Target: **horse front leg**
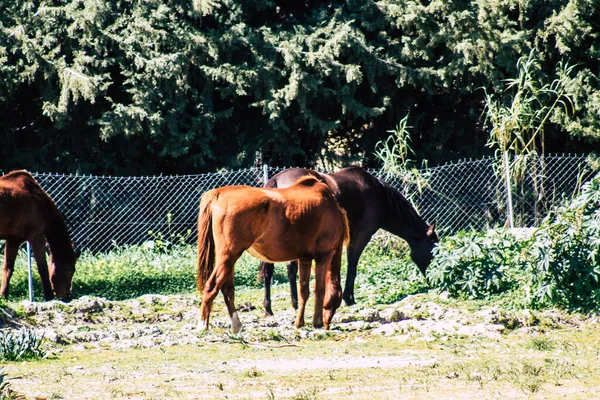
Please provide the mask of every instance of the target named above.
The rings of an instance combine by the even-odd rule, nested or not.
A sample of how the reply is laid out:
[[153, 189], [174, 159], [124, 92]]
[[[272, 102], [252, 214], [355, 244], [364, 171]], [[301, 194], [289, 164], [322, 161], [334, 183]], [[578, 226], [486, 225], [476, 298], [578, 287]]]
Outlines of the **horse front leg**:
[[304, 318], [305, 307], [310, 294], [309, 287], [310, 276], [312, 260], [300, 260], [298, 265], [299, 271], [299, 278], [298, 282], [300, 297], [299, 305], [296, 318], [295, 325], [297, 329], [305, 325]]
[[350, 243], [348, 244], [347, 251], [347, 258], [348, 262], [346, 279], [343, 294], [343, 298], [346, 305], [349, 306], [356, 304], [354, 293], [354, 288], [357, 271], [357, 265], [360, 257], [363, 251], [370, 239], [372, 235], [361, 236], [351, 237]]
[[264, 282], [264, 299], [263, 303], [265, 311], [266, 316], [274, 316], [272, 309], [271, 304], [271, 293], [270, 289], [274, 271], [274, 264], [271, 263], [261, 262], [261, 274], [263, 278]]
[[8, 299], [8, 289], [10, 280], [14, 270], [14, 265], [15, 261], [18, 251], [19, 246], [21, 245], [22, 241], [14, 240], [7, 239], [5, 244], [4, 263], [2, 278], [2, 282], [0, 288], [0, 294], [4, 299]]
[[46, 301], [54, 300], [54, 294], [49, 277], [48, 265], [47, 265], [45, 249], [46, 241], [45, 237], [43, 235], [39, 235], [29, 240], [32, 250], [37, 266], [41, 281], [44, 297]]

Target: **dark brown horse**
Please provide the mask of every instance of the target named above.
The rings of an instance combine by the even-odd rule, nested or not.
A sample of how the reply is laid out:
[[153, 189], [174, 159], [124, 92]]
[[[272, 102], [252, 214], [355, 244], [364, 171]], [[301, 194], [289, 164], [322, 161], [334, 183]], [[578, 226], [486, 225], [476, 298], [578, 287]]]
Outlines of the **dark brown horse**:
[[304, 177], [285, 189], [268, 189], [243, 186], [229, 186], [211, 190], [203, 194], [200, 202], [198, 221], [198, 271], [197, 282], [199, 290], [203, 292], [199, 329], [208, 329], [209, 319], [213, 301], [221, 289], [232, 323], [232, 332], [237, 333], [241, 327], [234, 303], [234, 265], [245, 250], [264, 261], [279, 262], [299, 260], [300, 282], [300, 304], [295, 323], [296, 327], [304, 326], [304, 312], [309, 293], [309, 283], [312, 260], [315, 260], [315, 310], [313, 318], [314, 326], [328, 328], [335, 311], [341, 303], [340, 269], [343, 246], [348, 237], [348, 227], [345, 213], [338, 205], [328, 187], [313, 177]]
[[[350, 231], [350, 241], [347, 248], [348, 267], [343, 298], [347, 305], [355, 304], [354, 285], [359, 257], [374, 233], [381, 228], [404, 239], [410, 246], [412, 259], [424, 275], [432, 259], [432, 251], [438, 238], [433, 225], [428, 225], [398, 190], [379, 180], [360, 167], [348, 167], [335, 173], [323, 174], [309, 169], [293, 168], [285, 170], [275, 175], [266, 182], [265, 187], [280, 188], [289, 186], [303, 176], [314, 176], [328, 185], [338, 203], [347, 213]], [[265, 284], [265, 313], [273, 315], [271, 307], [270, 288], [274, 267], [272, 263], [262, 263], [261, 270]], [[290, 262], [288, 268], [293, 307], [297, 309], [297, 293], [295, 285], [297, 270], [297, 264]]]
[[[6, 299], [8, 295], [9, 282], [13, 272], [15, 259], [20, 245], [26, 241], [30, 243], [40, 276], [45, 300], [51, 300], [55, 297], [65, 301], [69, 299], [77, 255], [73, 248], [65, 222], [55, 203], [32, 176], [29, 172], [21, 170], [8, 173], [0, 178], [0, 239], [6, 239], [5, 256], [0, 295]], [[50, 265], [47, 264], [45, 250], [47, 240], [50, 250]]]

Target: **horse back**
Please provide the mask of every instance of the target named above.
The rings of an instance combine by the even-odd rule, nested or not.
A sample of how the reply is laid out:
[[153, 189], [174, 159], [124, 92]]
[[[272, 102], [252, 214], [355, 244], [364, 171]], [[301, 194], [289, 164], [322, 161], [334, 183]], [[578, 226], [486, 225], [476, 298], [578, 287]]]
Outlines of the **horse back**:
[[329, 246], [328, 240], [334, 242], [340, 238], [340, 234], [345, 235], [347, 224], [345, 213], [338, 205], [329, 187], [319, 179], [313, 176], [306, 176], [299, 179], [294, 185], [278, 190], [285, 199], [285, 219], [291, 224], [290, 229], [294, 234], [311, 236], [317, 239], [317, 246], [321, 240], [325, 247]]
[[209, 195], [214, 199], [211, 206], [213, 218], [213, 230], [217, 246], [226, 247], [233, 253], [247, 250], [253, 255], [266, 261], [287, 261], [300, 258], [314, 258], [315, 254], [334, 247], [343, 239], [344, 228], [343, 215], [327, 186], [313, 177], [299, 180], [291, 187], [280, 189], [258, 188], [243, 186], [232, 186], [216, 189]]
[[322, 181], [326, 181], [324, 175], [316, 171], [308, 169], [302, 168], [290, 168], [276, 174], [269, 179], [265, 184], [265, 188], [285, 188], [290, 186], [297, 182], [301, 178], [305, 176], [312, 176]]
[[55, 210], [53, 202], [29, 172], [22, 170], [8, 173], [0, 178], [0, 238], [7, 238], [14, 237], [23, 239], [42, 232], [55, 217]]
[[280, 172], [269, 179], [265, 185], [266, 187], [281, 188], [288, 187], [304, 176], [314, 176], [326, 184], [329, 188], [340, 207], [345, 210], [350, 226], [350, 230], [356, 232], [360, 231], [371, 234], [381, 227], [385, 216], [386, 207], [384, 188], [380, 181], [362, 168], [357, 166], [351, 166], [329, 174], [323, 174], [313, 170], [301, 168], [291, 168]]

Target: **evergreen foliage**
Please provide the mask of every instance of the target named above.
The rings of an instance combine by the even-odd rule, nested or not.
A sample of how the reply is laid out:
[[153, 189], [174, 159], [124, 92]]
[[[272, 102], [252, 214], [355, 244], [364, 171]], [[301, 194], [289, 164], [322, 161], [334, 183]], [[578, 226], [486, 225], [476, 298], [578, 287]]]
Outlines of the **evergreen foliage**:
[[408, 1], [305, 1], [291, 2], [222, 0], [198, 0], [177, 2], [108, 0], [0, 0], [0, 113], [1, 121], [0, 169], [26, 168], [43, 171], [119, 174], [184, 173], [253, 165], [257, 156], [274, 165], [309, 165], [343, 147], [342, 161], [362, 159], [366, 164], [377, 162], [372, 152], [377, 142], [387, 137], [386, 131], [409, 112], [416, 135], [411, 142], [417, 158], [441, 161], [482, 154], [488, 135], [482, 124], [484, 92], [502, 94], [505, 78], [515, 76], [517, 59], [533, 50], [550, 82], [559, 61], [575, 66], [567, 86], [574, 110], [557, 109], [546, 129], [547, 151], [589, 150], [589, 143], [598, 143], [600, 98], [599, 84], [600, 16], [598, 1], [564, 0]]

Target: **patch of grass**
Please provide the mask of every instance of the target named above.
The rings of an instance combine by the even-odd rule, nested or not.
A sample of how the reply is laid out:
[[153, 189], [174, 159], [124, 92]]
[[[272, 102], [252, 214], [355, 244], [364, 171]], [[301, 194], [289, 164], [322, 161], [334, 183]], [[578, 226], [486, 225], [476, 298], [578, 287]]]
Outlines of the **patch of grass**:
[[528, 347], [536, 350], [545, 351], [550, 351], [554, 349], [555, 345], [551, 339], [546, 335], [536, 335], [531, 338]]
[[[146, 294], [183, 294], [196, 292], [196, 247], [184, 244], [168, 246], [168, 252], [163, 245], [159, 245], [154, 241], [149, 241], [141, 245], [117, 246], [109, 253], [98, 253], [84, 252], [78, 260], [74, 277], [72, 294], [75, 299], [86, 295], [106, 298], [110, 300], [121, 300], [133, 298]], [[264, 286], [259, 277], [259, 262], [245, 252], [235, 265], [235, 288], [245, 287], [258, 288]], [[27, 256], [21, 251], [17, 259], [9, 293], [11, 300], [20, 300], [28, 298]], [[274, 274], [274, 281], [278, 283], [287, 282], [287, 272], [283, 264], [277, 264]], [[41, 300], [42, 291], [37, 270], [34, 265], [34, 292], [36, 300]]]
[[24, 400], [25, 397], [15, 392], [12, 388], [8, 375], [3, 368], [0, 368], [0, 400]]
[[319, 393], [323, 390], [316, 387], [312, 387], [314, 388], [304, 389], [294, 396], [291, 398], [294, 400], [317, 400], [319, 397]]
[[526, 359], [511, 364], [508, 371], [508, 375], [513, 384], [527, 394], [533, 394], [538, 392], [545, 381], [546, 370], [544, 366], [537, 363], [537, 362]]
[[407, 296], [424, 291], [429, 287], [427, 282], [410, 258], [408, 245], [400, 239], [386, 236], [373, 238], [361, 256], [357, 269], [357, 275], [355, 283], [355, 297], [358, 303], [364, 303], [365, 305], [388, 304], [398, 301]]
[[245, 370], [244, 376], [250, 378], [256, 378], [262, 376], [263, 374], [258, 368], [254, 367], [253, 367], [246, 371]]

